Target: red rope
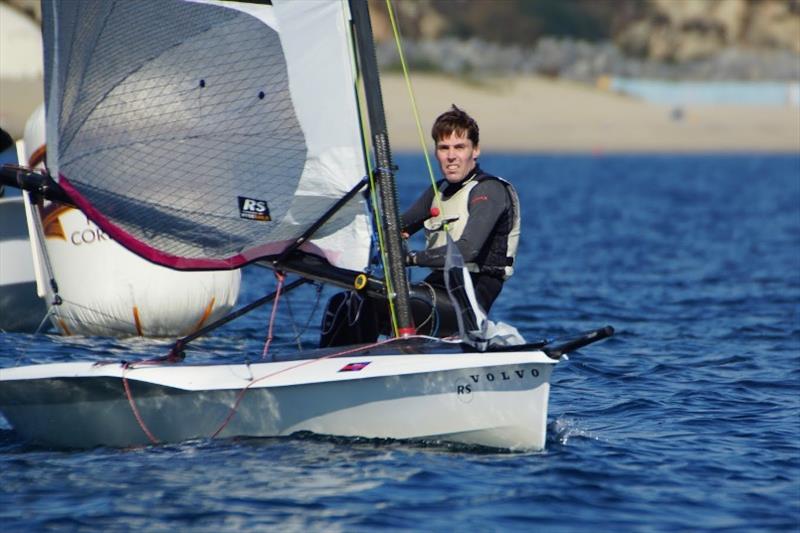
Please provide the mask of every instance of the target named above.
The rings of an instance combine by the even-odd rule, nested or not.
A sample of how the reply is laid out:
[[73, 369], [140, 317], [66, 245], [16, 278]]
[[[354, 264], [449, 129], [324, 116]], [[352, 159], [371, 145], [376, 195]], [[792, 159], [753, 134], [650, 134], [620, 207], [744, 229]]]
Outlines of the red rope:
[[123, 370], [122, 379], [127, 398], [137, 422], [152, 444], [159, 444], [158, 440], [149, 430], [143, 420], [133, 399], [129, 384], [126, 375], [129, 368], [126, 363], [126, 365]]
[[274, 300], [268, 328], [268, 335], [262, 353], [262, 360], [267, 357], [270, 345], [273, 339], [273, 330], [278, 304], [285, 277], [282, 273], [275, 271], [275, 275], [278, 281], [278, 284], [276, 290], [276, 295]]
[[[358, 346], [348, 350], [333, 353], [319, 358], [306, 360], [297, 364], [265, 375], [253, 380], [240, 390], [234, 403], [225, 419], [217, 430], [209, 438], [215, 438], [223, 431], [235, 414], [247, 390], [257, 383], [274, 376], [320, 361], [366, 350], [400, 340], [407, 340], [407, 337], [402, 339], [398, 338], [390, 338], [370, 344]], [[147, 427], [134, 401], [126, 374], [133, 367], [133, 363], [124, 363], [122, 379], [128, 402], [139, 425], [152, 444], [159, 444], [160, 442]], [[139, 361], [138, 364], [159, 364], [163, 362], [154, 359], [150, 360]], [[414, 336], [426, 338], [425, 336]], [[280, 284], [283, 281], [279, 278]]]
[[[263, 380], [300, 367], [320, 361], [361, 351], [399, 340], [398, 338], [390, 338], [385, 340], [376, 342], [372, 344], [361, 346], [348, 350], [327, 355], [319, 358], [307, 360], [292, 366], [274, 372], [253, 380], [238, 393], [236, 400], [222, 424], [211, 436], [211, 438], [216, 438], [228, 424], [236, 412], [243, 398], [246, 391], [255, 384]], [[401, 340], [408, 340], [406, 338]]]
[[[159, 444], [160, 442], [147, 427], [135, 403], [126, 374], [128, 371], [134, 368], [134, 364], [147, 365], [155, 365], [162, 364], [164, 360], [158, 359], [148, 359], [139, 361], [135, 363], [122, 362], [123, 369], [122, 378], [124, 388], [128, 402], [139, 425], [152, 444]], [[114, 362], [99, 362], [94, 365], [117, 364]]]

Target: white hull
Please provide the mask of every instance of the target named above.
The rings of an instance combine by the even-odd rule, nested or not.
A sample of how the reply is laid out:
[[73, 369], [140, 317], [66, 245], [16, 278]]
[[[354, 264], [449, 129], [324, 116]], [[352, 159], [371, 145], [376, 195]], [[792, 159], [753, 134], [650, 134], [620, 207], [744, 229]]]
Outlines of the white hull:
[[[540, 351], [480, 354], [363, 355], [351, 357], [252, 364], [195, 366], [181, 365], [143, 366], [125, 370], [120, 364], [67, 363], [0, 369], [0, 411], [23, 438], [58, 447], [124, 446], [212, 437], [273, 437], [305, 431], [328, 435], [402, 439], [432, 439], [514, 449], [541, 450], [545, 444], [549, 381], [554, 361]], [[361, 370], [342, 371], [348, 365], [368, 362]]]

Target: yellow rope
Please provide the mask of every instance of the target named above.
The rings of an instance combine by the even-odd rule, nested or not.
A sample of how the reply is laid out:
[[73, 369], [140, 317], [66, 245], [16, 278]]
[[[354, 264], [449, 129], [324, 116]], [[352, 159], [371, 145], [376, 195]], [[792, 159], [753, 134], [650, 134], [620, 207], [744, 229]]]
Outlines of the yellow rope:
[[436, 182], [420, 120], [416, 101], [402, 47], [398, 25], [394, 15], [394, 11], [391, 0], [386, 0], [386, 4], [399, 56], [404, 78], [409, 95], [413, 113], [415, 120], [420, 144], [425, 160], [434, 193], [434, 200], [441, 213], [440, 192], [436, 186]]

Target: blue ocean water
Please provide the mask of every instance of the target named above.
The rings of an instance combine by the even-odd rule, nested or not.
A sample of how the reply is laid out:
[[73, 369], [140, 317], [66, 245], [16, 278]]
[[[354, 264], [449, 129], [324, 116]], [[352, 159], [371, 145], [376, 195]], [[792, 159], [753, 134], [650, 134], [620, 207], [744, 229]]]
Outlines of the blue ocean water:
[[[133, 449], [51, 450], [28, 445], [0, 417], [0, 523], [5, 531], [49, 529], [86, 530], [162, 529], [324, 531], [412, 530], [677, 531], [799, 531], [800, 522], [800, 159], [797, 155], [599, 156], [485, 155], [481, 166], [516, 183], [524, 208], [524, 226], [517, 271], [492, 310], [492, 318], [515, 324], [528, 338], [555, 337], [610, 324], [617, 329], [616, 337], [580, 350], [556, 368], [552, 386], [547, 449], [541, 453], [505, 453], [477, 448], [301, 435], [283, 439], [206, 440]], [[0, 334], [0, 366], [71, 359], [148, 356], [166, 351], [167, 341]], [[269, 311], [266, 307], [230, 325], [214, 337], [198, 341], [188, 357], [220, 359], [231, 350], [260, 357]], [[276, 348], [314, 344], [321, 303], [305, 329], [318, 294], [310, 286], [284, 298]], [[408, 205], [426, 181], [422, 158], [398, 155], [401, 205]], [[252, 267], [245, 272], [243, 303], [273, 290], [271, 273]]]

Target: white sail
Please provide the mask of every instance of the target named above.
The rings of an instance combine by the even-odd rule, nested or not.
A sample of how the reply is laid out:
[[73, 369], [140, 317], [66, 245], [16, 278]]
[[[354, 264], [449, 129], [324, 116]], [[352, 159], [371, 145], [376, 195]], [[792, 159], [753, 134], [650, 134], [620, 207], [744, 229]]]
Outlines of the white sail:
[[[151, 261], [181, 269], [233, 268], [262, 257], [278, 255], [365, 175], [358, 119], [346, 5], [339, 2], [274, 2], [275, 6], [179, 0], [53, 2], [43, 9], [48, 108], [48, 165], [66, 191], [91, 218], [114, 239]], [[357, 196], [317, 232], [305, 248], [339, 267], [361, 271], [367, 264], [371, 232], [363, 198]]]

